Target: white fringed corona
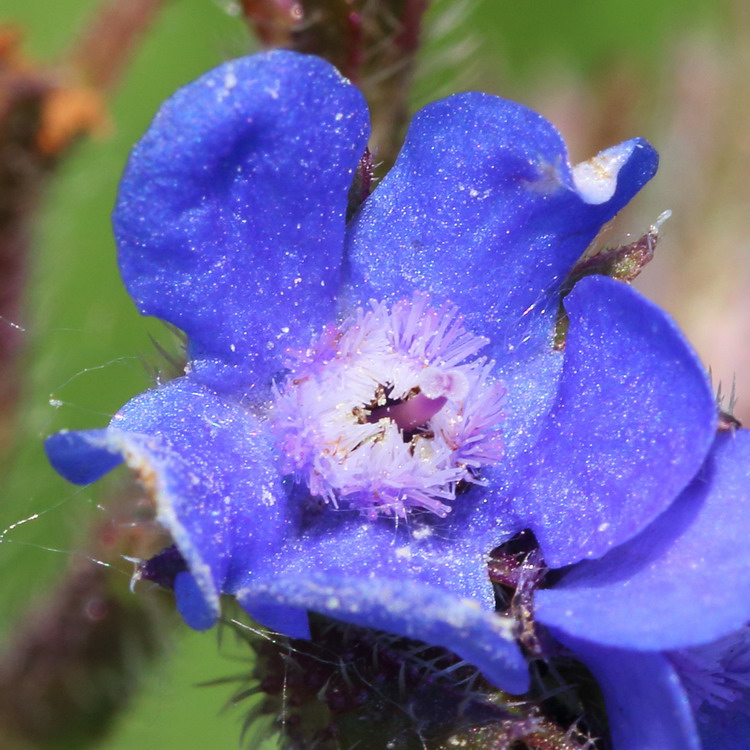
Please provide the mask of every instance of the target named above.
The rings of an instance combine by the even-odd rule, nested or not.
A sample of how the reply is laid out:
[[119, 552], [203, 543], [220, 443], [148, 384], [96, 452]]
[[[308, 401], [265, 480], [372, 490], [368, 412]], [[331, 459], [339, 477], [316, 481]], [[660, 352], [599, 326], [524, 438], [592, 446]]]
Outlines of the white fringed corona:
[[368, 516], [383, 514], [404, 517], [409, 509], [420, 508], [444, 517], [450, 510], [459, 483], [478, 483], [482, 465], [497, 463], [502, 454], [501, 426], [505, 388], [491, 377], [492, 363], [476, 355], [487, 341], [466, 331], [456, 308], [446, 304], [437, 310], [429, 307], [429, 297], [418, 293], [389, 307], [375, 301], [338, 327], [328, 327], [309, 350], [299, 355], [285, 381], [277, 389], [271, 419], [285, 458], [284, 470], [307, 484], [311, 493], [336, 507], [343, 505], [360, 509]]

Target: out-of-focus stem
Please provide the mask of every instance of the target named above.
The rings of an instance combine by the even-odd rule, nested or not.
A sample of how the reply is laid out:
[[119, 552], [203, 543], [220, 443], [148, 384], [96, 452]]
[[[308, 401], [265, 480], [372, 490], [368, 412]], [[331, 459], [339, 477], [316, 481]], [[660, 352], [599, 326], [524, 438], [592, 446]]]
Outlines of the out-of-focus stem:
[[[174, 616], [157, 602], [133, 597], [128, 590], [128, 576], [109, 567], [125, 552], [132, 555], [130, 524], [119, 524], [114, 516], [122, 510], [122, 497], [113, 497], [111, 522], [95, 528], [82, 556], [73, 558], [69, 569], [44, 601], [17, 621], [14, 633], [0, 656], [0, 739], [3, 749], [83, 747], [101, 735], [133, 693], [142, 666], [161, 652], [165, 624]], [[52, 66], [37, 66], [22, 57], [18, 32], [0, 29], [0, 463], [8, 448], [21, 387], [19, 359], [24, 343], [23, 299], [33, 228], [41, 194], [54, 170], [79, 139], [99, 129], [105, 118], [104, 95], [113, 89], [138, 41], [163, 3], [159, 0], [106, 0], [63, 60]]]
[[83, 552], [71, 558], [66, 574], [51, 593], [19, 619], [0, 656], [0, 734], [2, 750], [42, 750], [67, 747], [84, 748], [100, 738], [131, 699], [146, 668], [162, 653], [177, 618], [168, 597], [155, 591], [149, 596], [130, 593], [127, 566], [120, 556], [123, 551], [148, 554], [165, 542], [151, 524], [131, 524], [137, 497], [126, 493], [112, 498], [113, 514], [109, 520], [94, 528]]
[[45, 82], [36, 76], [26, 74], [18, 55], [17, 34], [3, 30], [0, 34], [0, 456], [10, 440], [10, 416], [13, 412], [19, 391], [19, 379], [17, 369], [17, 358], [23, 343], [23, 325], [21, 319], [21, 299], [29, 241], [28, 218], [36, 204], [36, 186], [42, 179], [49, 165], [44, 158], [28, 158], [35, 148], [34, 137], [46, 88]]
[[41, 192], [55, 167], [80, 137], [100, 129], [105, 119], [104, 95], [115, 86], [137, 44], [165, 0], [105, 0], [63, 58], [56, 66], [37, 66], [25, 59], [20, 51], [20, 33], [11, 29], [0, 29], [0, 457], [7, 451], [13, 429], [13, 419], [20, 392], [19, 356], [24, 344], [23, 299], [31, 240], [31, 228]]
[[97, 9], [76, 42], [72, 46], [65, 62], [80, 76], [81, 82], [101, 92], [110, 91], [118, 82], [137, 45], [164, 4], [166, 0], [106, 0]]
[[242, 7], [247, 22], [266, 47], [285, 47], [324, 57], [361, 88], [370, 106], [373, 126], [371, 145], [375, 161], [386, 168], [392, 164], [401, 145], [408, 118], [408, 96], [414, 68], [414, 58], [419, 47], [421, 23], [429, 0], [243, 0]]
[[240, 4], [244, 17], [262, 44], [267, 47], [290, 47], [292, 30], [302, 15], [302, 9], [300, 3], [295, 0], [241, 0]]

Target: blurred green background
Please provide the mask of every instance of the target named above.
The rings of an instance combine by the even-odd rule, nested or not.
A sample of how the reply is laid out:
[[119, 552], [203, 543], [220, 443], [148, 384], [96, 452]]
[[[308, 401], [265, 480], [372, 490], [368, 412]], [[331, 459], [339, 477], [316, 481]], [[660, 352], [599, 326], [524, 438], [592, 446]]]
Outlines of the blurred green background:
[[[31, 601], [48, 589], [68, 560], [89, 521], [97, 516], [98, 488], [74, 489], [49, 470], [41, 450], [42, 438], [57, 429], [103, 427], [119, 406], [152, 382], [145, 363], [158, 360], [149, 336], [164, 337], [160, 324], [139, 318], [119, 282], [109, 221], [118, 179], [130, 148], [143, 131], [162, 100], [176, 88], [217, 63], [254, 48], [245, 27], [229, 4], [202, 0], [174, 0], [168, 4], [134, 56], [111, 104], [111, 131], [81, 144], [63, 165], [45, 196], [36, 231], [26, 310], [18, 323], [25, 328], [24, 390], [16, 441], [10, 463], [0, 475], [0, 530], [6, 529], [0, 548], [0, 627], [5, 634]], [[521, 100], [554, 119], [570, 140], [574, 158], [582, 159], [613, 141], [598, 142], [609, 137], [647, 136], [660, 148], [662, 138], [673, 138], [680, 93], [671, 85], [685, 40], [700, 40], [696, 48], [707, 50], [705, 63], [719, 78], [738, 73], [744, 36], [737, 27], [738, 5], [707, 0], [485, 0], [477, 2], [438, 0], [431, 12], [422, 67], [414, 91], [414, 105], [459, 88], [479, 88]], [[149, 673], [144, 690], [101, 747], [110, 750], [132, 750], [146, 745], [167, 748], [232, 748], [238, 745], [243, 710], [223, 711], [230, 688], [194, 685], [238, 671], [237, 662], [218, 654], [216, 633], [196, 634], [181, 628], [172, 652]], [[28, 54], [53, 64], [71, 42], [95, 3], [90, 0], [3, 0], [0, 19], [23, 30]], [[683, 243], [674, 243], [652, 277], [653, 290], [666, 290], [662, 300], [679, 319], [684, 313], [684, 290], [668, 279], [689, 267], [697, 287], [715, 276], [715, 257], [709, 253], [713, 234], [694, 239], [699, 248], [691, 256]], [[684, 174], [677, 171], [639, 198], [626, 229], [638, 233], [668, 207], [672, 189], [686, 184]], [[720, 242], [742, 244], [743, 255], [732, 261], [735, 275], [747, 278], [747, 219]], [[726, 383], [739, 360], [718, 363]], [[718, 293], [725, 315], [733, 297], [721, 286]], [[715, 219], [710, 232], [726, 231], [727, 217]], [[743, 198], [721, 178], [730, 200]], [[708, 113], [689, 109], [698, 120]], [[35, 513], [40, 517], [12, 528]], [[688, 50], [687, 59], [702, 67]]]

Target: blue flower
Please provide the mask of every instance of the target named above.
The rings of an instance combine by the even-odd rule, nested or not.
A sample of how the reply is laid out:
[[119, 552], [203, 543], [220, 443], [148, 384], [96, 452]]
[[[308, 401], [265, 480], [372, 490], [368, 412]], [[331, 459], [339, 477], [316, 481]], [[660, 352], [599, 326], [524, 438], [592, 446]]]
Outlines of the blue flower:
[[124, 461], [141, 478], [184, 563], [181, 568], [167, 552], [178, 607], [190, 626], [207, 629], [218, 619], [220, 594], [232, 594], [258, 622], [294, 637], [308, 635], [307, 610], [449, 648], [508, 691], [523, 692], [529, 684], [525, 660], [514, 639], [514, 622], [497, 614], [486, 566], [489, 552], [522, 529], [533, 529], [548, 564], [558, 567], [597, 557], [637, 536], [671, 504], [700, 468], [714, 437], [716, 408], [704, 372], [677, 330], [661, 311], [624, 284], [602, 277], [582, 279], [564, 301], [570, 324], [564, 353], [551, 345], [567, 273], [603, 227], [655, 172], [657, 157], [644, 140], [630, 140], [572, 168], [560, 136], [546, 120], [521, 106], [479, 93], [461, 94], [428, 106], [416, 116], [397, 164], [347, 224], [348, 191], [368, 137], [366, 109], [358, 90], [322, 60], [281, 51], [226, 63], [173, 95], [133, 151], [121, 185], [114, 220], [123, 280], [142, 314], [159, 316], [187, 333], [189, 364], [184, 376], [140, 395], [124, 406], [106, 429], [54, 435], [46, 444], [53, 466], [70, 481], [85, 485]]
[[587, 664], [603, 690], [615, 750], [697, 750], [747, 748], [750, 721], [750, 598], [750, 543], [750, 431], [721, 433], [699, 475], [679, 498], [643, 532], [599, 559], [574, 565], [553, 588], [536, 592], [535, 617]]

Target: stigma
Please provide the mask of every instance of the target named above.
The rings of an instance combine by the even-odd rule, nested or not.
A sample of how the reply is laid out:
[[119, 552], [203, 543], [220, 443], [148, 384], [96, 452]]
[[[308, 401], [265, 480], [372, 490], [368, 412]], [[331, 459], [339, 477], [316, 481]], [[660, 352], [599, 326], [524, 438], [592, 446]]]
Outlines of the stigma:
[[385, 514], [405, 518], [410, 511], [422, 510], [446, 517], [462, 488], [481, 483], [482, 467], [498, 463], [503, 454], [501, 429], [505, 387], [491, 376], [493, 363], [478, 355], [488, 341], [465, 330], [458, 309], [449, 304], [433, 309], [427, 295], [418, 294], [389, 306], [374, 300], [366, 310], [361, 309], [338, 326], [328, 326], [306, 351], [295, 354], [284, 382], [276, 384], [271, 423], [281, 449], [284, 473], [306, 484], [311, 495], [336, 508], [357, 508], [370, 518]]

